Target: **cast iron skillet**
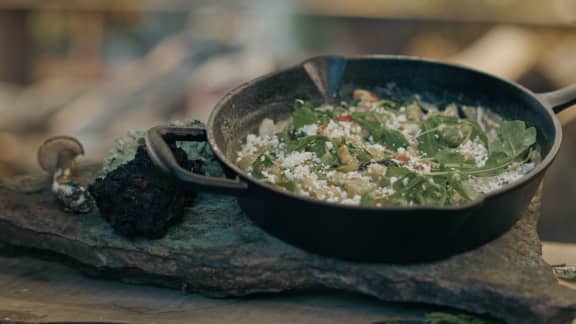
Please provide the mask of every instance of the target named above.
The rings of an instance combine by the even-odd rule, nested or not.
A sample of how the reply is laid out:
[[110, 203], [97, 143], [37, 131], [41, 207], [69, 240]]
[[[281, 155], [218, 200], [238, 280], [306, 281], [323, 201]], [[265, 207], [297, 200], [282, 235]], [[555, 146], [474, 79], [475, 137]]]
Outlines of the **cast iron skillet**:
[[[499, 236], [511, 227], [527, 207], [542, 179], [546, 170], [557, 154], [561, 140], [561, 128], [555, 114], [576, 101], [576, 85], [548, 93], [536, 94], [519, 85], [482, 72], [459, 66], [423, 59], [399, 56], [364, 56], [347, 58], [326, 56], [314, 58], [294, 67], [264, 76], [244, 84], [231, 91], [216, 105], [205, 128], [156, 127], [149, 130], [146, 137], [146, 147], [155, 164], [185, 190], [206, 191], [237, 196], [239, 205], [254, 222], [271, 234], [294, 245], [319, 254], [355, 260], [401, 263], [426, 261], [445, 257], [477, 247]], [[314, 101], [349, 99], [354, 88], [372, 89], [383, 98], [402, 99], [405, 95], [420, 94], [423, 100], [443, 106], [452, 103], [486, 107], [509, 119], [519, 119], [538, 129], [537, 141], [542, 151], [543, 161], [530, 173], [517, 181], [467, 204], [453, 207], [391, 207], [385, 208], [350, 206], [319, 201], [282, 191], [253, 178], [234, 164], [235, 154], [247, 134], [256, 133], [261, 120], [266, 117], [275, 119], [286, 118], [290, 113], [296, 98]], [[217, 157], [235, 178], [216, 178], [190, 173], [176, 164], [169, 147], [177, 140], [208, 141]]]

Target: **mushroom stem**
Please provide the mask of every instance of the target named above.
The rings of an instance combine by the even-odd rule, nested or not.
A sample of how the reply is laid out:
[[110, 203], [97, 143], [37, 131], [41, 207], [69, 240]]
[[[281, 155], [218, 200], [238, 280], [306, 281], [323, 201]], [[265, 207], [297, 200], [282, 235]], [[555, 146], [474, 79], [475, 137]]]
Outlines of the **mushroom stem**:
[[76, 173], [77, 168], [77, 164], [75, 159], [76, 157], [74, 153], [70, 151], [63, 151], [58, 154], [57, 170], [54, 174], [54, 179], [60, 184], [72, 182], [72, 178]]
[[86, 188], [74, 182], [73, 177], [77, 169], [76, 158], [84, 154], [83, 148], [81, 143], [75, 138], [66, 136], [58, 136], [46, 140], [40, 147], [38, 151], [38, 160], [41, 167], [53, 176], [52, 191], [58, 199], [63, 204], [65, 211], [76, 213], [85, 213], [91, 211], [95, 205], [94, 200]]

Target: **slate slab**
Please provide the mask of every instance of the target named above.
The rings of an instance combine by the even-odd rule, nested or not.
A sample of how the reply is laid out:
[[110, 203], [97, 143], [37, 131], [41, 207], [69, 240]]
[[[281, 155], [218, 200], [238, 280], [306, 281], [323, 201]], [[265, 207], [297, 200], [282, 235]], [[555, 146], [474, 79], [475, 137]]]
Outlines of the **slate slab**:
[[[555, 278], [549, 265], [541, 259], [541, 245], [535, 229], [538, 220], [540, 207], [540, 193], [534, 198], [527, 212], [511, 230], [499, 238], [476, 250], [436, 262], [410, 265], [368, 264], [348, 262], [314, 255], [288, 245], [272, 237], [253, 225], [238, 207], [234, 198], [204, 194], [198, 196], [181, 223], [171, 229], [164, 238], [155, 240], [128, 240], [116, 234], [95, 212], [87, 215], [74, 215], [63, 213], [49, 191], [50, 179], [42, 174], [5, 180], [0, 187], [0, 241], [10, 245], [58, 254], [92, 274], [132, 283], [158, 285], [215, 297], [225, 297], [327, 288], [361, 293], [387, 301], [425, 303], [452, 307], [480, 314], [486, 314], [510, 323], [571, 323], [576, 316], [576, 291], [560, 286]], [[89, 182], [101, 168], [97, 165], [82, 168], [82, 182]]]

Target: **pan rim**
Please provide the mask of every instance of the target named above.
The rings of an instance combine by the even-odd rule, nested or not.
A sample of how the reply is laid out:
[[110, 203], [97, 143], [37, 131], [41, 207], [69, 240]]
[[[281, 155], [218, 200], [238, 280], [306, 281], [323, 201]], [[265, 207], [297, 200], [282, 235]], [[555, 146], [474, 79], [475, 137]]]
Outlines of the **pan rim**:
[[[509, 192], [525, 184], [546, 171], [557, 155], [562, 139], [562, 129], [559, 121], [551, 107], [530, 90], [517, 83], [492, 74], [469, 67], [416, 56], [377, 54], [359, 55], [346, 56], [328, 55], [316, 56], [290, 67], [269, 73], [244, 83], [233, 89], [218, 101], [210, 115], [206, 127], [207, 139], [211, 148], [220, 161], [246, 181], [259, 187], [290, 198], [326, 207], [348, 209], [356, 211], [360, 210], [374, 212], [398, 212], [417, 211], [421, 212], [430, 211], [439, 212], [443, 211], [450, 212], [464, 211], [482, 206], [485, 201]], [[438, 65], [448, 68], [456, 68], [481, 75], [509, 85], [523, 93], [540, 105], [547, 113], [554, 126], [554, 141], [546, 156], [531, 171], [520, 178], [497, 189], [481, 195], [477, 198], [464, 204], [443, 207], [422, 205], [408, 206], [386, 206], [382, 207], [350, 205], [324, 201], [303, 196], [283, 190], [253, 178], [225, 156], [216, 143], [214, 132], [214, 125], [215, 119], [225, 103], [248, 87], [265, 80], [275, 75], [299, 68], [304, 64], [312, 60], [329, 58], [337, 58], [349, 61], [371, 59], [375, 60], [406, 61]]]

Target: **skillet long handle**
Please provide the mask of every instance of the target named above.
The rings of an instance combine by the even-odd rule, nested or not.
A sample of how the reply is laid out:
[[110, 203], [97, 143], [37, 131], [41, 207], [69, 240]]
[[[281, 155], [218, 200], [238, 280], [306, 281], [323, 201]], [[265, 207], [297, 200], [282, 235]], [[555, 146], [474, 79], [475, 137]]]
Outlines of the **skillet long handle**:
[[242, 182], [238, 176], [234, 179], [219, 177], [213, 177], [196, 174], [181, 167], [177, 162], [171, 150], [170, 146], [174, 146], [177, 140], [184, 141], [207, 141], [205, 128], [195, 127], [181, 127], [157, 126], [148, 130], [145, 137], [145, 145], [152, 162], [164, 173], [195, 191], [204, 191], [234, 195], [240, 195], [246, 191], [247, 187], [246, 183]]
[[576, 84], [574, 84], [555, 91], [537, 94], [538, 98], [552, 108], [555, 113], [559, 113], [566, 108], [576, 103]]

